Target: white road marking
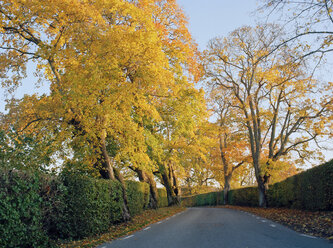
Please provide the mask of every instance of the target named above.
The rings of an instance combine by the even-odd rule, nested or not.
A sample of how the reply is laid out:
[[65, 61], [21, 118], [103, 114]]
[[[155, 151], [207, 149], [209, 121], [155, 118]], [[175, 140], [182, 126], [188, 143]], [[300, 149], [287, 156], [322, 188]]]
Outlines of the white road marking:
[[155, 224], [161, 224], [163, 222], [160, 221]]
[[300, 236], [309, 237], [307, 238], [318, 239], [316, 237], [304, 234], [300, 234]]
[[264, 220], [261, 220], [261, 222], [263, 222], [264, 223], [268, 221]]
[[260, 218], [261, 217], [257, 217], [255, 218], [259, 220]]
[[272, 227], [276, 227], [276, 225], [272, 224], [269, 225]]
[[124, 240], [134, 237], [134, 235], [129, 235], [131, 236], [128, 236], [122, 239]]
[[106, 248], [106, 246], [102, 246], [101, 248]]
[[151, 228], [152, 227], [147, 227], [142, 230], [147, 230]]

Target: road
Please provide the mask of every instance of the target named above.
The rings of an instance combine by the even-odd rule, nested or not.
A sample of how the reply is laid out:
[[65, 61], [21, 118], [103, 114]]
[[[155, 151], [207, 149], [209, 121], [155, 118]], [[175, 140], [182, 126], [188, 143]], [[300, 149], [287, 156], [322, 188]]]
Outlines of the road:
[[324, 239], [316, 238], [298, 233], [271, 221], [251, 214], [231, 209], [219, 208], [190, 208], [183, 212], [163, 221], [153, 224], [133, 234], [99, 246], [98, 248], [197, 248], [262, 248], [333, 248], [333, 244]]

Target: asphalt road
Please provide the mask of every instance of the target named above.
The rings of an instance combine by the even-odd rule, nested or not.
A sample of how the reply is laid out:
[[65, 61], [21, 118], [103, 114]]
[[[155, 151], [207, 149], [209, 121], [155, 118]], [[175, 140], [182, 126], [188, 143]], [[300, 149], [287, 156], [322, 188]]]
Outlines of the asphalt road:
[[333, 248], [333, 244], [324, 239], [316, 238], [298, 233], [278, 224], [263, 218], [247, 213], [231, 209], [217, 208], [190, 208], [183, 212], [163, 221], [153, 224], [133, 234], [99, 246], [99, 248], [197, 248], [216, 248], [300, 248]]

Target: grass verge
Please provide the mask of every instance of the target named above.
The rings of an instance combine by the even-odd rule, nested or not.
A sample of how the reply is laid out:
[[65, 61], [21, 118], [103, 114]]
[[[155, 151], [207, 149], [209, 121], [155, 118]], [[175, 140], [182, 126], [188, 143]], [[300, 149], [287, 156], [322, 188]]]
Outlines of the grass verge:
[[102, 234], [97, 236], [91, 237], [76, 241], [66, 242], [59, 244], [59, 247], [64, 248], [74, 248], [81, 247], [86, 248], [91, 247], [95, 247], [106, 242], [108, 242], [117, 238], [128, 235], [145, 227], [146, 226], [164, 219], [177, 213], [186, 210], [182, 207], [167, 207], [165, 208], [161, 208], [154, 210], [146, 210], [141, 214], [133, 217], [131, 221], [112, 226], [107, 233]]
[[316, 212], [292, 209], [278, 208], [266, 208], [268, 209], [252, 207], [230, 206], [220, 206], [222, 207], [239, 210], [246, 211], [276, 222], [286, 226], [298, 232], [318, 237], [325, 238], [333, 242], [333, 211], [314, 211]]

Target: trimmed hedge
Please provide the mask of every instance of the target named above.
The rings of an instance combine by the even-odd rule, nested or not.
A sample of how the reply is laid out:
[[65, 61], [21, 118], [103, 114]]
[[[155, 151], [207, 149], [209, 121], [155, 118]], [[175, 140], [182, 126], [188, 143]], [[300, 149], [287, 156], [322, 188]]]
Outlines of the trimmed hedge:
[[269, 190], [268, 201], [270, 206], [283, 207], [312, 210], [333, 210], [333, 160], [326, 163], [308, 170], [304, 172], [289, 178], [279, 183], [272, 185]]
[[259, 199], [258, 198], [258, 191], [257, 187], [248, 187], [244, 188], [235, 190], [231, 190], [228, 195], [229, 204], [231, 205], [248, 206], [258, 206]]
[[[270, 207], [284, 207], [308, 210], [333, 210], [333, 160], [289, 178], [281, 182], [271, 185], [268, 191], [268, 203]], [[230, 191], [228, 196], [230, 205], [258, 206], [258, 191], [257, 187], [249, 187]], [[182, 198], [182, 206], [203, 206], [221, 204], [223, 203], [223, 192], [214, 192]]]
[[132, 181], [127, 181], [126, 184], [128, 201], [128, 205], [131, 216], [135, 215], [140, 214], [143, 210], [148, 208], [149, 202], [150, 191], [149, 186], [147, 183]]
[[1, 171], [0, 178], [0, 247], [49, 247], [47, 233], [43, 228], [43, 217], [41, 209], [42, 205], [42, 199], [39, 193], [39, 177], [31, 173], [19, 173], [11, 171]]
[[159, 208], [166, 207], [168, 206], [168, 202], [166, 189], [162, 188], [159, 188], [157, 189], [158, 193], [158, 206]]
[[[51, 247], [56, 243], [52, 240], [61, 239], [77, 239], [94, 235], [105, 232], [114, 224], [122, 221], [122, 188], [120, 183], [108, 180], [96, 179], [86, 176], [74, 174], [66, 174], [59, 176], [53, 176], [41, 174], [35, 174], [28, 172], [12, 171], [0, 169], [0, 247]], [[148, 208], [149, 200], [149, 185], [145, 183], [128, 181], [126, 183], [129, 209], [132, 216], [141, 213], [144, 209]], [[164, 190], [159, 190], [161, 197], [161, 206], [165, 205]]]
[[[181, 201], [182, 206], [186, 207], [197, 206], [212, 206], [220, 204], [221, 195], [222, 193], [222, 198], [223, 196], [223, 192], [211, 192], [209, 193], [201, 194], [189, 197], [186, 197], [182, 198], [182, 203]], [[222, 199], [221, 203], [222, 201], [223, 203], [223, 198]]]
[[104, 232], [108, 230], [112, 223], [120, 222], [122, 218], [122, 189], [120, 183], [112, 181], [100, 179], [95, 179], [84, 176], [72, 175], [66, 175], [63, 179], [64, 185], [66, 188], [63, 197], [65, 205], [63, 212], [59, 219], [54, 220], [57, 224], [58, 231], [60, 238], [71, 238], [76, 239], [90, 236]]

